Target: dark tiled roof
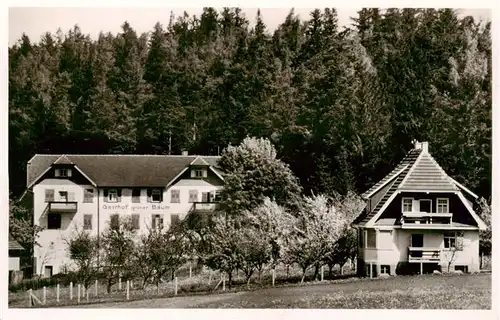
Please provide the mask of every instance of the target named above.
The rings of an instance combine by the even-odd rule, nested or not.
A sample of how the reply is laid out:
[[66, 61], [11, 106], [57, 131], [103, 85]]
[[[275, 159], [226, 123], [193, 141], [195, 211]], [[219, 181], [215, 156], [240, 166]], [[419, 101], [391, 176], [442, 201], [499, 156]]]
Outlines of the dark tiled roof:
[[[372, 191], [368, 191], [364, 194], [368, 194], [370, 193], [377, 188], [383, 185], [392, 181], [392, 185], [387, 192], [372, 211], [370, 212], [363, 211], [354, 221], [353, 224], [366, 224], [384, 205], [393, 193], [396, 191], [406, 175], [414, 164], [421, 152], [421, 149], [411, 149], [403, 159], [396, 167], [396, 169], [392, 171], [378, 183], [376, 188], [370, 188]], [[395, 174], [403, 169], [404, 168], [406, 169], [398, 175], [396, 177]]]
[[64, 155], [60, 156], [54, 163], [55, 164], [72, 164], [74, 163], [70, 160]]
[[198, 157], [190, 164], [192, 165], [201, 166], [205, 166], [209, 164], [203, 159], [204, 158], [199, 157]]
[[[86, 175], [99, 186], [104, 187], [122, 187], [147, 186], [156, 187], [165, 186], [193, 161], [198, 157], [196, 156], [140, 155], [65, 155], [65, 158], [73, 163]], [[38, 178], [62, 155], [36, 155], [30, 162], [28, 166], [28, 185], [32, 184]], [[220, 157], [208, 156], [201, 156], [208, 164], [215, 167]]]
[[399, 189], [402, 191], [440, 191], [447, 192], [460, 190], [451, 180], [448, 176], [432, 157], [429, 153], [424, 153], [417, 163], [414, 166], [414, 168], [404, 183]]

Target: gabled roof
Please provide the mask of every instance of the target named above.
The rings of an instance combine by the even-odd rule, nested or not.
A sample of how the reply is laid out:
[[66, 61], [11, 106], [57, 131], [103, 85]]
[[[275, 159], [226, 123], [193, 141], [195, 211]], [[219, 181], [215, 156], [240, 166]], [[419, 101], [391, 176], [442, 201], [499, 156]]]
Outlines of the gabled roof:
[[[364, 195], [372, 195], [376, 190], [380, 189], [385, 186], [389, 183], [393, 183], [390, 188], [384, 196], [375, 207], [374, 209], [369, 212], [364, 211], [354, 220], [353, 224], [366, 224], [385, 204], [390, 197], [397, 189], [410, 169], [413, 165], [419, 156], [422, 150], [416, 149], [412, 149], [403, 159], [396, 167], [396, 169], [392, 171], [378, 183], [373, 187], [368, 190]], [[395, 173], [399, 173], [396, 176]]]
[[[353, 225], [363, 226], [367, 224], [372, 224], [381, 214], [399, 192], [452, 192], [460, 194], [462, 189], [474, 196], [477, 196], [447, 175], [428, 151], [428, 142], [416, 143], [414, 149], [410, 150], [403, 160], [385, 177], [363, 194], [363, 198], [368, 200], [374, 195], [385, 187], [387, 191], [382, 197], [378, 203], [372, 205], [372, 209], [369, 213], [365, 210], [354, 220]], [[484, 224], [473, 211], [471, 214], [478, 223], [480, 227]], [[463, 203], [469, 209], [469, 204]]]
[[56, 164], [72, 164], [74, 163], [65, 156], [66, 155], [62, 155], [53, 163]]
[[194, 159], [196, 160], [193, 160], [190, 164], [190, 165], [199, 166], [206, 166], [210, 165], [201, 157], [199, 156]]
[[[180, 173], [188, 167], [198, 156], [156, 155], [64, 155], [65, 159], [73, 164], [92, 181], [99, 187], [165, 187]], [[35, 183], [44, 173], [48, 171], [53, 163], [62, 158], [61, 155], [35, 155], [28, 164], [27, 174], [27, 178], [28, 187]], [[220, 157], [208, 156], [199, 156], [204, 162], [212, 167], [216, 167]]]

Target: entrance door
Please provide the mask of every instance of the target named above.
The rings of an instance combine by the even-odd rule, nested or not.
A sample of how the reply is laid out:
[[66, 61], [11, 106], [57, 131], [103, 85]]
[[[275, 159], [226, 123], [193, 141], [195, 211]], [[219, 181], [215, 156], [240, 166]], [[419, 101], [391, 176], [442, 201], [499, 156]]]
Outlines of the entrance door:
[[44, 275], [44, 276], [48, 278], [52, 277], [53, 271], [53, 266], [45, 266]]
[[431, 203], [432, 204], [431, 200], [426, 199], [422, 199], [421, 201], [420, 199], [420, 212], [432, 213], [430, 212], [432, 212], [431, 207], [432, 207]]

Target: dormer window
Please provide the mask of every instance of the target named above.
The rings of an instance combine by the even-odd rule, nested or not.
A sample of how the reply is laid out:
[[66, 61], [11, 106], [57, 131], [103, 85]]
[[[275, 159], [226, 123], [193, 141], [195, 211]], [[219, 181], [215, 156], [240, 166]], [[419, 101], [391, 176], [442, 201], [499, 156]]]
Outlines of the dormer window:
[[437, 201], [437, 213], [449, 213], [449, 199], [447, 198], [438, 198]]
[[104, 198], [105, 202], [120, 202], [121, 193], [121, 189], [104, 189]]
[[191, 170], [191, 177], [194, 178], [202, 178], [207, 177], [207, 169], [205, 168], [195, 168]]
[[413, 199], [411, 198], [403, 198], [402, 201], [402, 212], [412, 212], [413, 210]]
[[55, 177], [71, 177], [72, 175], [72, 170], [69, 168], [58, 168], [60, 169], [55, 169]]

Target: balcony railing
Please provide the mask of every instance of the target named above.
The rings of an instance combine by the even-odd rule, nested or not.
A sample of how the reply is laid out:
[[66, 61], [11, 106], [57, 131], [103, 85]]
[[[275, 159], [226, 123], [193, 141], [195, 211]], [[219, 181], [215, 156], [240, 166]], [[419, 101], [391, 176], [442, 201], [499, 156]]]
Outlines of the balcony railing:
[[48, 212], [51, 213], [76, 213], [77, 211], [77, 202], [75, 201], [55, 201], [53, 202], [49, 202], [48, 208]]
[[439, 262], [441, 258], [441, 249], [437, 248], [415, 247], [409, 247], [408, 250], [408, 260], [410, 263], [413, 262]]
[[219, 208], [220, 207], [220, 203], [216, 202], [197, 202], [193, 203], [193, 211], [213, 211]]
[[452, 223], [452, 213], [439, 213], [417, 212], [403, 212], [402, 218], [401, 220], [402, 228], [426, 228], [430, 229], [434, 228], [451, 227]]

